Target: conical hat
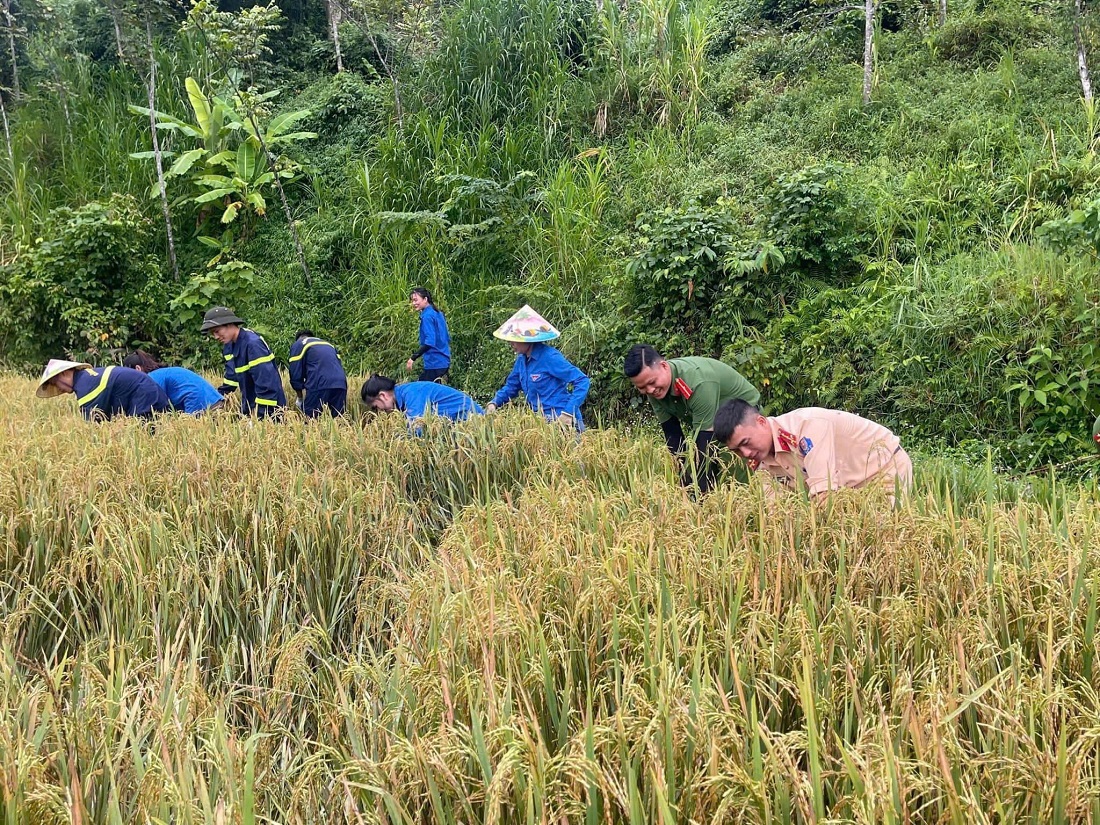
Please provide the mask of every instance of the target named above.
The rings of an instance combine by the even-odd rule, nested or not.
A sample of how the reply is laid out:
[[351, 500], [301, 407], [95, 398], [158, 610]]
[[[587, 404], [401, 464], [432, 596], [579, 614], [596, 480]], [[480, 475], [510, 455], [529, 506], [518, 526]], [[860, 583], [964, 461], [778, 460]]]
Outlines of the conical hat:
[[47, 364], [38, 385], [36, 396], [44, 398], [54, 397], [63, 394], [62, 390], [50, 382], [53, 378], [70, 369], [83, 369], [90, 368], [91, 364], [57, 359], [51, 359]]
[[560, 332], [527, 304], [519, 310], [498, 329], [492, 334], [497, 338], [505, 341], [516, 342], [539, 342], [552, 340], [560, 337]]
[[1095, 442], [1100, 446], [1100, 416], [1098, 416], [1094, 422], [1093, 429], [1093, 437]]

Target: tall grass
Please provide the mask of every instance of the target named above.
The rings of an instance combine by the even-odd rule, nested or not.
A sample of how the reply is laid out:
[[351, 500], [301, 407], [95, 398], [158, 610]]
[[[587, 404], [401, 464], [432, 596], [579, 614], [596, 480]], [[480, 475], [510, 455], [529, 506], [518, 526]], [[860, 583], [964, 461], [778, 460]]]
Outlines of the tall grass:
[[0, 784], [6, 821], [345, 822], [1082, 822], [1100, 815], [1096, 725], [1097, 494], [1055, 482], [1041, 501], [979, 469], [954, 483], [943, 468], [924, 463], [913, 502], [894, 514], [858, 495], [842, 495], [823, 511], [795, 501], [769, 514], [756, 486], [727, 486], [697, 505], [678, 487], [663, 445], [610, 430], [587, 432], [579, 442], [525, 415], [495, 417], [409, 439], [400, 420], [250, 427], [231, 416], [164, 421], [152, 435], [134, 421], [87, 427], [66, 400], [38, 402], [25, 379], [3, 378], [0, 387], [11, 404], [0, 426], [0, 528], [4, 549], [0, 594]]

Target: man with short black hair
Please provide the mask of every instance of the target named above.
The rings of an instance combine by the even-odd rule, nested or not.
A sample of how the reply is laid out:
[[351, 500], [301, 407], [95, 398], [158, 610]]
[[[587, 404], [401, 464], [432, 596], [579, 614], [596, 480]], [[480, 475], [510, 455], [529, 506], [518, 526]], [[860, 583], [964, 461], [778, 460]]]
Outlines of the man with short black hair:
[[760, 393], [752, 384], [729, 365], [712, 358], [696, 357], [665, 359], [654, 347], [638, 344], [631, 348], [624, 361], [624, 372], [639, 392], [648, 397], [661, 425], [668, 447], [673, 454], [682, 459], [689, 446], [685, 441], [688, 436], [694, 443], [696, 459], [687, 463], [681, 478], [686, 486], [696, 480], [701, 492], [707, 492], [714, 484], [718, 469], [713, 457], [712, 441], [715, 415], [721, 404], [734, 399], [742, 399], [754, 404], [759, 401]]
[[[907, 493], [912, 485], [912, 461], [901, 447], [898, 436], [875, 422], [844, 411], [813, 407], [797, 409], [780, 416], [764, 417], [754, 405], [737, 400], [724, 404], [715, 417], [714, 438], [748, 461], [750, 468], [767, 473], [786, 489], [805, 489], [811, 498], [822, 499], [833, 489], [881, 486], [892, 506], [897, 495]], [[774, 493], [776, 484], [765, 488]]]
[[321, 416], [326, 408], [334, 418], [343, 414], [346, 406], [347, 378], [335, 345], [314, 336], [313, 330], [303, 329], [298, 332], [289, 352], [289, 375], [292, 388], [296, 391], [303, 412], [309, 419]]

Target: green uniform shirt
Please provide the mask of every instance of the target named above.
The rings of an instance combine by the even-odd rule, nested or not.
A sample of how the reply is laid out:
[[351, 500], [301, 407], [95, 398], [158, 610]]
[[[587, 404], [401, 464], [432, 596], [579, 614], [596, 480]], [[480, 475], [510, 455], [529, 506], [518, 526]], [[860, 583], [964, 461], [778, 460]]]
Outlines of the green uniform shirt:
[[759, 403], [760, 393], [750, 382], [730, 366], [718, 360], [705, 357], [688, 357], [667, 360], [671, 368], [671, 385], [664, 399], [649, 398], [660, 423], [667, 422], [671, 418], [678, 418], [685, 433], [713, 430], [715, 414], [720, 406], [730, 400], [740, 399], [754, 405]]

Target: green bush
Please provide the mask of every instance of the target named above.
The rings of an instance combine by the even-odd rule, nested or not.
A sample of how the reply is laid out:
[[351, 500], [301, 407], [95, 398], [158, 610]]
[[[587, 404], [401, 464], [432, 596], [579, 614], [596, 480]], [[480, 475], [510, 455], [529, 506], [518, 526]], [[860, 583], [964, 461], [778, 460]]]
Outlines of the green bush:
[[966, 66], [986, 66], [996, 63], [1006, 50], [1033, 44], [1050, 33], [1050, 23], [1040, 16], [1018, 8], [1005, 9], [990, 9], [976, 15], [966, 15], [952, 18], [932, 35], [931, 42], [941, 57]]
[[42, 237], [19, 247], [12, 261], [0, 269], [0, 326], [7, 340], [6, 359], [17, 363], [36, 362], [67, 353], [96, 355], [110, 349], [153, 340], [166, 333], [168, 296], [159, 259], [150, 251], [153, 241], [151, 222], [133, 197], [117, 195], [105, 202], [93, 202], [76, 209], [64, 207], [52, 211]]

